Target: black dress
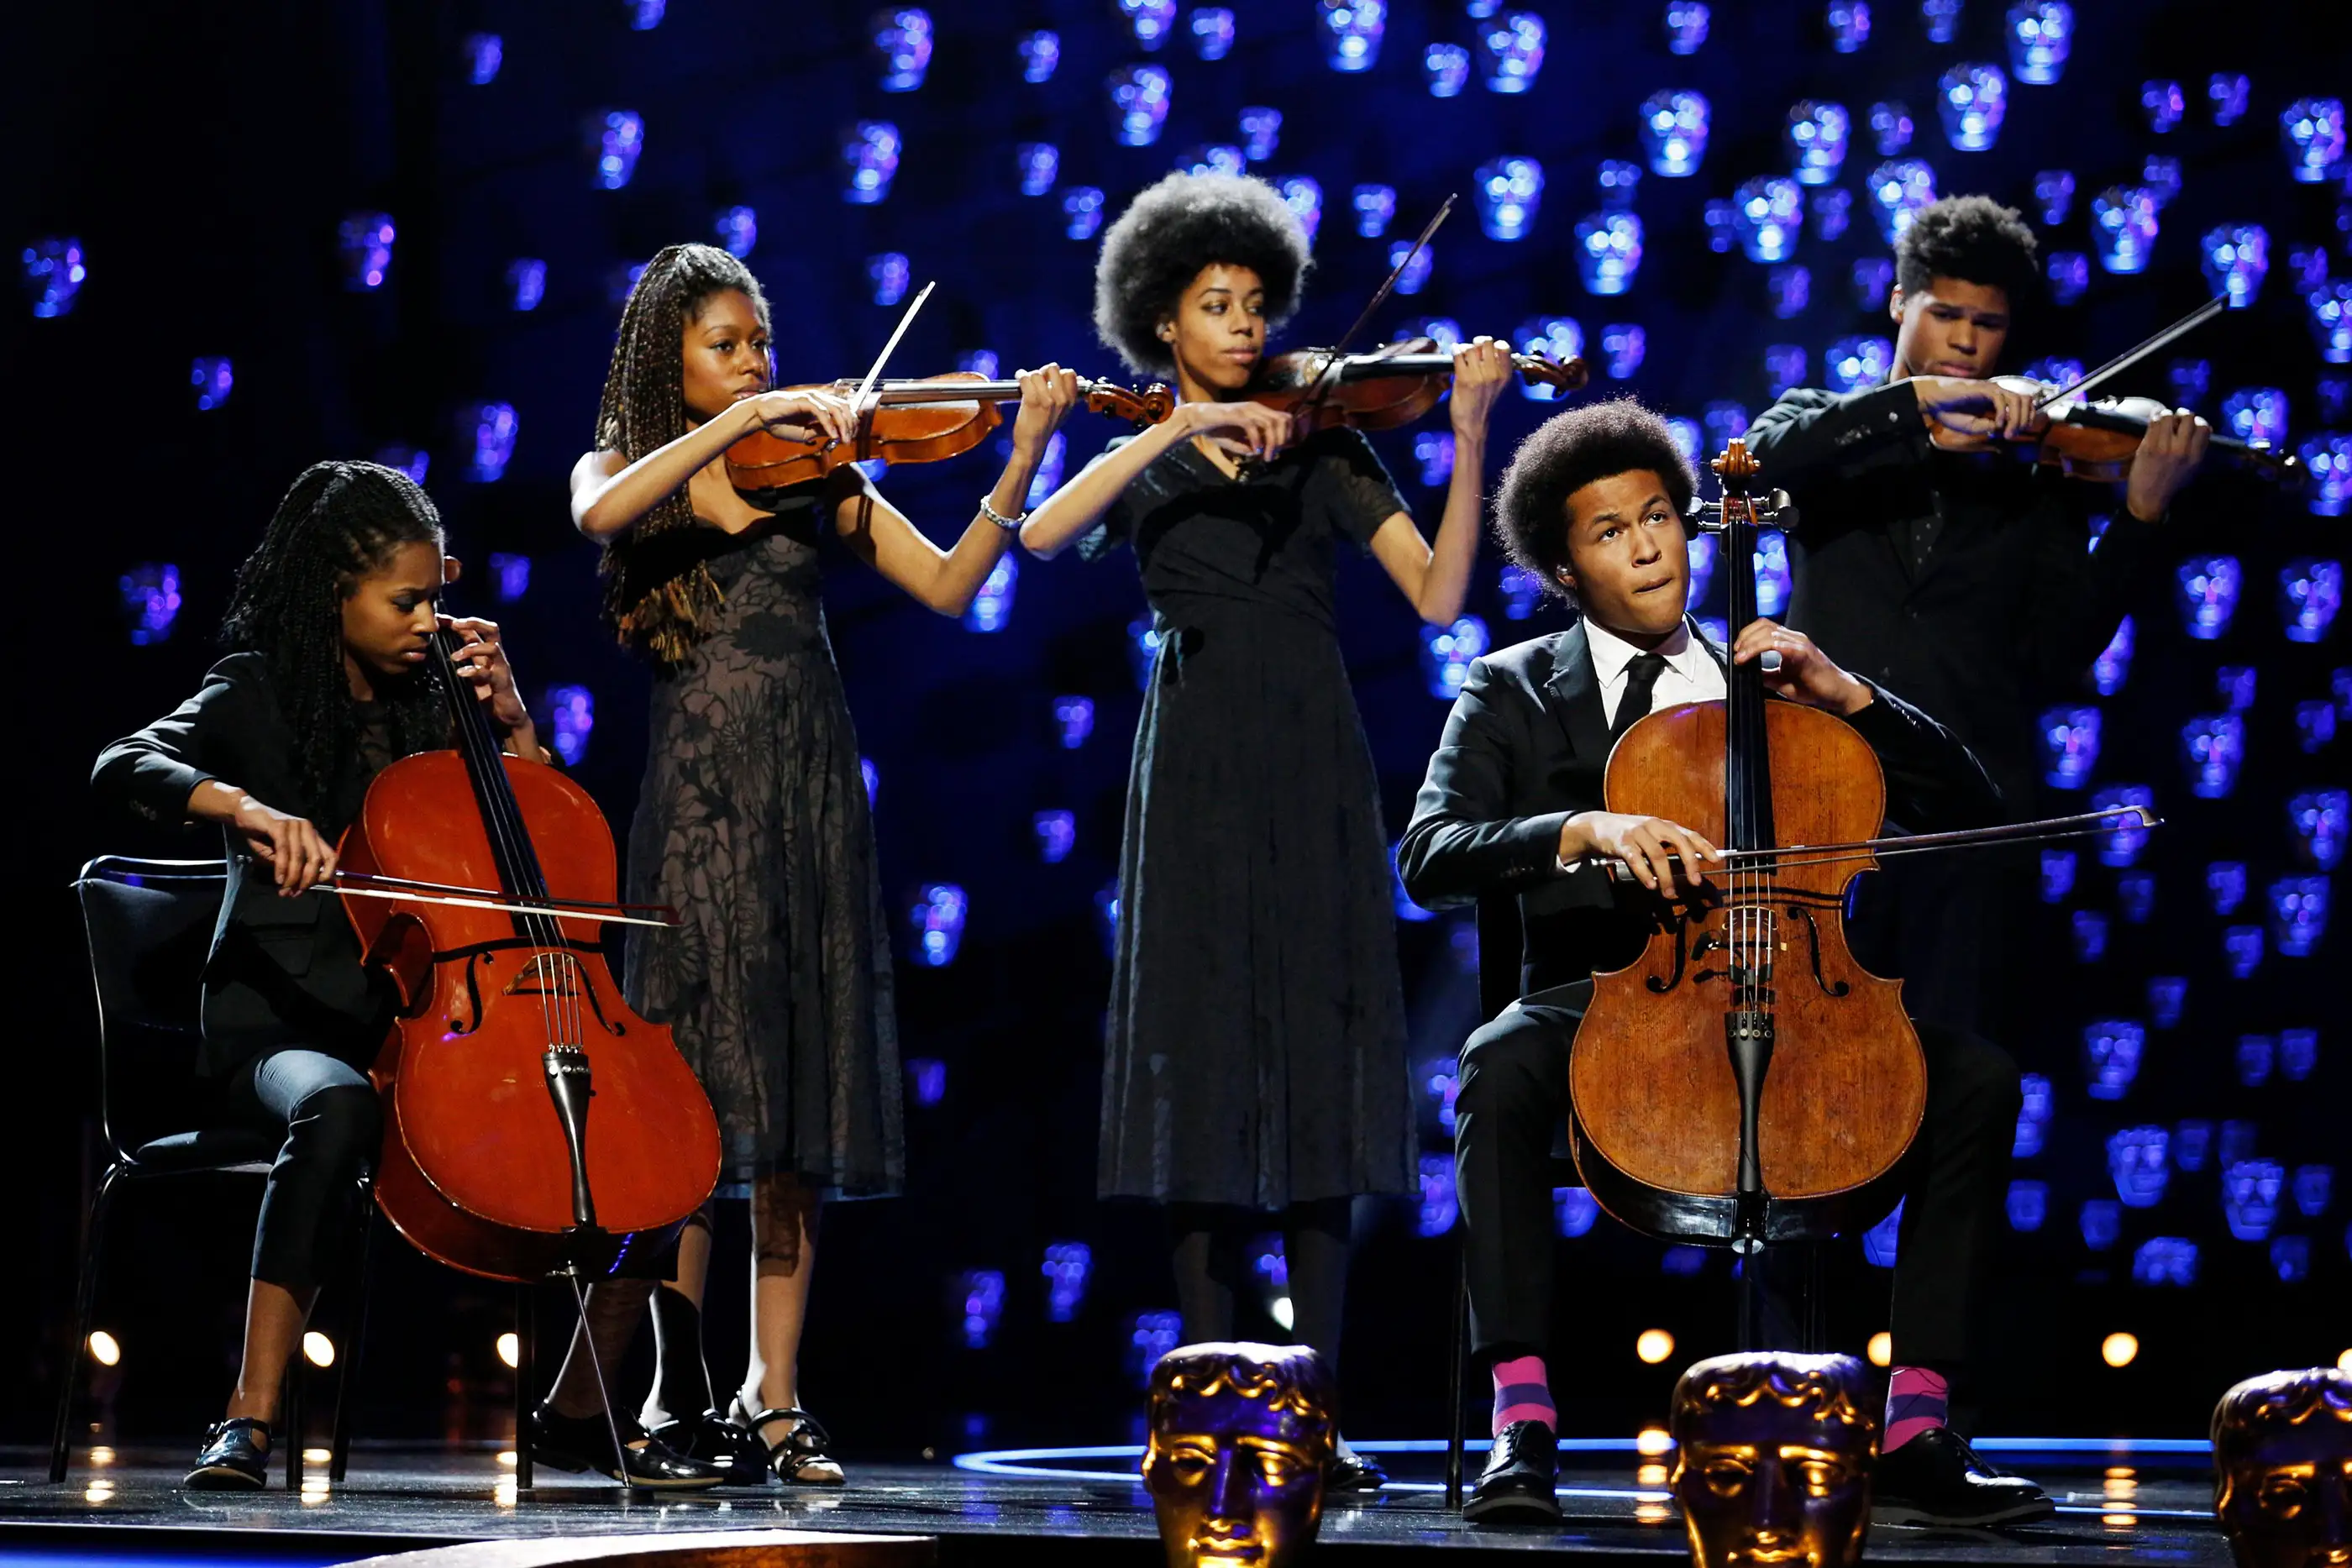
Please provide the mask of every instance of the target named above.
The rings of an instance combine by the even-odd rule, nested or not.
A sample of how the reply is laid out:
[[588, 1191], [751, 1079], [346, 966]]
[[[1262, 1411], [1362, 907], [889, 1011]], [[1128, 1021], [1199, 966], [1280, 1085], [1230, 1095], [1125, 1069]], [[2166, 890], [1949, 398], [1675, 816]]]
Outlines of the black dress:
[[1318, 434], [1246, 481], [1231, 478], [1187, 441], [1139, 475], [1080, 547], [1088, 559], [1132, 542], [1161, 640], [1133, 748], [1120, 867], [1121, 901], [1107, 1036], [1099, 1176], [1102, 1196], [1270, 1208], [1354, 1194], [1411, 1191], [1414, 1182], [1412, 1108], [1389, 861], [1372, 760], [1337, 643], [1334, 610], [1335, 547], [1343, 538], [1360, 547], [1405, 504], [1375, 454], [1352, 431]]
[[624, 991], [641, 1015], [667, 1025], [716, 1109], [729, 1182], [772, 1172], [794, 1174], [845, 1197], [896, 1193], [905, 1176], [901, 1091], [888, 946], [870, 813], [854, 727], [826, 633], [819, 593], [819, 543], [832, 528], [832, 505], [857, 477], [854, 472], [767, 495], [776, 516], [738, 535], [706, 527], [664, 536], [647, 546], [705, 563], [725, 601], [687, 664], [656, 670], [647, 766], [628, 845], [629, 898], [677, 908], [681, 927], [641, 934], [628, 945]]

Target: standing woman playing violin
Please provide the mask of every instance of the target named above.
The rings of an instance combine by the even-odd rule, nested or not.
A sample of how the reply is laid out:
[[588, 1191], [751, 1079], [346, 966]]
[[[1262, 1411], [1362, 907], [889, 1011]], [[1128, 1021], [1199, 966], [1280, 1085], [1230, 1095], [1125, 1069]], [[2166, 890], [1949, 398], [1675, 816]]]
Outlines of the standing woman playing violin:
[[[1270, 1210], [1284, 1229], [1296, 1337], [1317, 1349], [1337, 1377], [1352, 1197], [1412, 1190], [1416, 1177], [1404, 1012], [1376, 777], [1335, 634], [1335, 550], [1344, 539], [1371, 553], [1425, 621], [1444, 626], [1460, 612], [1475, 558], [1486, 418], [1512, 368], [1506, 347], [1483, 339], [1458, 350], [1451, 409], [1457, 463], [1433, 549], [1362, 435], [1336, 427], [1293, 444], [1290, 417], [1245, 398], [1270, 330], [1295, 309], [1310, 254], [1303, 226], [1273, 188], [1246, 177], [1172, 174], [1144, 192], [1107, 234], [1096, 277], [1097, 330], [1137, 371], [1174, 378], [1182, 400], [1168, 421], [1114, 445], [1039, 508], [1022, 531], [1025, 547], [1047, 557], [1076, 542], [1090, 559], [1123, 541], [1135, 546], [1160, 643], [1133, 756], [1119, 878], [1122, 900], [1106, 1052], [1099, 1191], [1168, 1205], [1186, 1339], [1230, 1340], [1244, 1237]], [[1379, 1468], [1342, 1450], [1331, 1486], [1379, 1485]]]
[[757, 281], [735, 256], [708, 246], [665, 248], [649, 262], [625, 307], [595, 435], [572, 474], [572, 520], [605, 548], [606, 617], [656, 666], [649, 758], [627, 852], [628, 897], [677, 907], [682, 926], [629, 945], [624, 986], [632, 1007], [671, 1030], [718, 1111], [730, 1183], [749, 1184], [754, 1235], [753, 1340], [747, 1374], [730, 1412], [720, 1411], [705, 1366], [698, 1322], [710, 1246], [708, 1216], [681, 1238], [677, 1281], [654, 1292], [660, 1370], [646, 1419], [679, 1448], [760, 1476], [751, 1434], [786, 1482], [839, 1483], [824, 1431], [800, 1407], [797, 1366], [821, 1197], [894, 1194], [904, 1178], [901, 1092], [887, 930], [857, 741], [821, 612], [818, 562], [827, 535], [938, 613], [961, 615], [1006, 549], [1050, 434], [1076, 401], [1076, 376], [1053, 366], [1024, 374], [1011, 458], [951, 549], [940, 550], [846, 465], [824, 478], [746, 498], [730, 485], [723, 458], [730, 444], [762, 428], [813, 442], [853, 442], [860, 413], [835, 390], [771, 391], [770, 311]]
[[100, 799], [150, 821], [218, 824], [229, 847], [224, 909], [205, 972], [199, 1073], [216, 1084], [225, 1115], [285, 1139], [269, 1174], [257, 1227], [240, 1371], [224, 1419], [212, 1425], [186, 1485], [205, 1489], [262, 1487], [283, 1375], [316, 1294], [350, 1229], [357, 1180], [373, 1158], [381, 1128], [378, 1100], [365, 1071], [393, 1019], [394, 998], [362, 961], [355, 932], [334, 898], [309, 894], [333, 875], [337, 842], [377, 771], [402, 756], [450, 745], [446, 711], [421, 672], [436, 623], [464, 636], [456, 664], [487, 705], [510, 754], [546, 761], [492, 622], [436, 617], [446, 570], [440, 519], [425, 493], [404, 474], [366, 462], [325, 462], [298, 476], [240, 573], [221, 634], [229, 653], [178, 710], [104, 749], [92, 778]]

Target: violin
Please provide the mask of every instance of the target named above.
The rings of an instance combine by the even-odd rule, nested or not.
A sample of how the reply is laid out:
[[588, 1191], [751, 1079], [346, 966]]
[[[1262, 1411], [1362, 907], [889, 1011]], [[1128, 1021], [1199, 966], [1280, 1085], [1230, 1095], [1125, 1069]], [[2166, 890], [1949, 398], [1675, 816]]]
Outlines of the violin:
[[[2070, 478], [2113, 483], [2125, 481], [2151, 421], [2174, 412], [2157, 399], [2135, 396], [2086, 400], [2071, 392], [2021, 377], [1991, 377], [1994, 384], [2038, 398], [2045, 416], [2015, 440], [2031, 445], [2032, 460]], [[2294, 454], [2274, 450], [2266, 444], [2217, 434], [2210, 437], [2209, 452], [2292, 491], [2302, 487], [2307, 473]], [[1948, 451], [1987, 450], [1990, 440], [1937, 429], [1930, 439]]]
[[[734, 442], [724, 454], [730, 480], [740, 491], [774, 489], [824, 476], [846, 464], [878, 458], [893, 465], [935, 461], [959, 455], [974, 448], [1003, 422], [998, 404], [1020, 399], [1020, 383], [966, 372], [953, 372], [922, 380], [886, 381], [866, 386], [849, 380], [829, 383], [830, 389], [861, 396], [858, 438], [854, 444], [814, 443], [768, 430], [756, 431]], [[1166, 419], [1176, 404], [1173, 392], [1160, 383], [1143, 389], [1081, 378], [1077, 386], [1086, 407], [1096, 413], [1129, 420], [1139, 427]]]
[[645, 1021], [625, 1002], [598, 941], [603, 923], [674, 924], [674, 912], [614, 903], [616, 856], [609, 826], [586, 791], [555, 768], [505, 756], [482, 706], [455, 668], [456, 633], [436, 632], [426, 674], [443, 695], [456, 737], [454, 749], [407, 756], [380, 771], [340, 844], [337, 884], [369, 964], [390, 976], [399, 1013], [371, 1071], [385, 1113], [374, 1199], [398, 1232], [428, 1256], [468, 1273], [514, 1281], [609, 1273], [625, 1253], [662, 1246], [710, 1196], [720, 1168], [719, 1131], [709, 1102], [665, 1027]]
[[[1370, 353], [1349, 354], [1326, 350], [1296, 350], [1266, 360], [1241, 397], [1293, 415], [1300, 435], [1337, 426], [1382, 432], [1410, 424], [1431, 411], [1453, 385], [1454, 359], [1428, 338], [1396, 343]], [[1524, 385], [1549, 387], [1560, 393], [1582, 389], [1590, 376], [1581, 356], [1560, 361], [1538, 355], [1514, 353], [1511, 360]]]

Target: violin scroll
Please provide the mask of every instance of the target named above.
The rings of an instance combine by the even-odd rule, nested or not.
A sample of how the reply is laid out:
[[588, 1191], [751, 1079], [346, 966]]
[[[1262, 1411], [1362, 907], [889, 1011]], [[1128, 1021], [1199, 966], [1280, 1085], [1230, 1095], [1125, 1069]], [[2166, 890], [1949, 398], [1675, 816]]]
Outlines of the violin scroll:
[[1093, 413], [1124, 419], [1139, 426], [1160, 423], [1172, 413], [1176, 402], [1174, 392], [1163, 383], [1156, 383], [1139, 390], [1106, 382], [1095, 382], [1085, 391], [1084, 404]]
[[1555, 361], [1540, 355], [1515, 354], [1512, 360], [1524, 383], [1532, 386], [1546, 386], [1562, 394], [1581, 390], [1589, 381], [1589, 368], [1582, 356], [1573, 356], [1564, 361]]

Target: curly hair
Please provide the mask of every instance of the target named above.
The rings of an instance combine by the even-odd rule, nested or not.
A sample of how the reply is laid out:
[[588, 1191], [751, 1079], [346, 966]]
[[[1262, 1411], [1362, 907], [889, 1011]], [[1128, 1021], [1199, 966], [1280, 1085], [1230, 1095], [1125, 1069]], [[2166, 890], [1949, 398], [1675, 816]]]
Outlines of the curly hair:
[[2014, 309], [2026, 304], [2039, 279], [2036, 263], [2038, 241], [2017, 210], [2003, 206], [1983, 194], [1947, 196], [1917, 210], [1894, 246], [1897, 284], [1906, 296], [1925, 292], [1934, 277], [1944, 277], [2003, 289]]
[[[257, 652], [265, 659], [271, 688], [296, 737], [303, 783], [313, 802], [323, 804], [332, 782], [357, 757], [359, 721], [346, 674], [341, 607], [364, 577], [384, 566], [402, 547], [414, 543], [446, 544], [439, 514], [425, 493], [406, 474], [372, 463], [337, 460], [316, 463], [299, 475], [278, 505], [259, 544], [242, 564], [218, 636], [231, 652]], [[414, 678], [379, 685], [378, 697], [386, 705], [395, 756], [446, 745], [448, 719], [430, 684]]]
[[1258, 178], [1223, 174], [1176, 172], [1146, 188], [1106, 231], [1096, 271], [1094, 321], [1098, 338], [1139, 374], [1168, 378], [1175, 366], [1157, 328], [1173, 312], [1186, 287], [1208, 267], [1220, 264], [1248, 267], [1258, 275], [1265, 288], [1265, 310], [1270, 328], [1281, 325], [1297, 308], [1303, 278], [1312, 265], [1309, 240], [1299, 218], [1273, 187]]
[[[633, 462], [684, 434], [688, 425], [683, 393], [683, 329], [713, 297], [730, 288], [749, 296], [762, 330], [770, 328], [770, 310], [761, 286], [739, 258], [712, 246], [691, 244], [663, 248], [647, 262], [625, 303], [596, 421], [595, 445]], [[667, 664], [684, 662], [724, 597], [702, 559], [655, 542], [692, 527], [695, 518], [684, 486], [608, 542], [599, 567], [604, 578], [603, 613], [622, 642]]]
[[1676, 512], [1688, 510], [1696, 478], [1664, 419], [1632, 398], [1619, 398], [1568, 411], [1545, 421], [1519, 444], [1501, 481], [1494, 505], [1494, 529], [1510, 559], [1550, 593], [1572, 600], [1558, 574], [1570, 564], [1565, 508], [1570, 497], [1589, 483], [1643, 468], [1657, 473]]

